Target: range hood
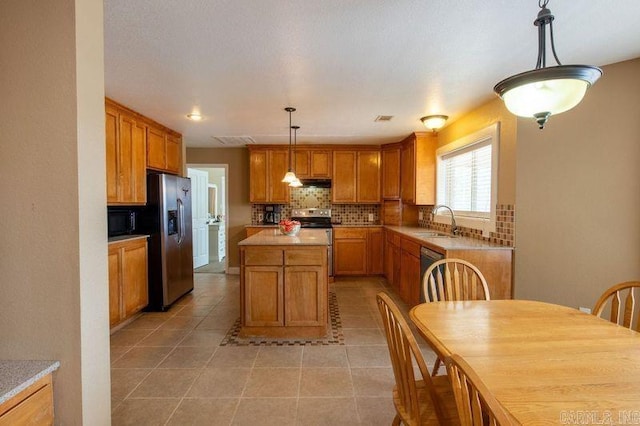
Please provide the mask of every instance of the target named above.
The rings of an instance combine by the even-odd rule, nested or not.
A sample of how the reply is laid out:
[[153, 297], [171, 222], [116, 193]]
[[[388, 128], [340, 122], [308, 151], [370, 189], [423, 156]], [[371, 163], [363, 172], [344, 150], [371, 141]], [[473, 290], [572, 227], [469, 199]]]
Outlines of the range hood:
[[329, 179], [301, 179], [302, 187], [307, 188], [331, 188], [331, 180]]

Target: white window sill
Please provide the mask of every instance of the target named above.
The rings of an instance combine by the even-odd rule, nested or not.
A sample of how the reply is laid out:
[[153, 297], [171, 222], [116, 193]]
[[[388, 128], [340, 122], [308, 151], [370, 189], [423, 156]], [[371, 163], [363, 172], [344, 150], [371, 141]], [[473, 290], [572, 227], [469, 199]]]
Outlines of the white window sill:
[[[490, 232], [496, 232], [496, 225], [495, 221], [488, 218], [480, 218], [461, 216], [455, 216], [456, 224], [459, 226], [483, 231], [483, 236], [488, 237]], [[447, 225], [451, 225], [451, 215], [447, 214], [438, 214], [433, 217], [433, 222]]]

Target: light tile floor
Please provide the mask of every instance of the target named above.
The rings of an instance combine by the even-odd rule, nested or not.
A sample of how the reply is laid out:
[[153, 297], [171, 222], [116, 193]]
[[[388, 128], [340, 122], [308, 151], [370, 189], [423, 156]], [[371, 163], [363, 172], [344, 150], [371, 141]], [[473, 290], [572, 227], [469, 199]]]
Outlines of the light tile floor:
[[[345, 341], [344, 346], [239, 347], [218, 345], [239, 315], [239, 277], [234, 275], [195, 273], [195, 290], [180, 300], [167, 313], [146, 313], [111, 336], [112, 390], [112, 425], [339, 425], [343, 424], [390, 425], [395, 414], [391, 397], [394, 379], [379, 314], [374, 295], [383, 290], [395, 295], [382, 278], [338, 279], [332, 286], [337, 296]], [[426, 346], [421, 345], [428, 364], [432, 364], [433, 354]], [[406, 306], [399, 301], [400, 306], [406, 315]]]

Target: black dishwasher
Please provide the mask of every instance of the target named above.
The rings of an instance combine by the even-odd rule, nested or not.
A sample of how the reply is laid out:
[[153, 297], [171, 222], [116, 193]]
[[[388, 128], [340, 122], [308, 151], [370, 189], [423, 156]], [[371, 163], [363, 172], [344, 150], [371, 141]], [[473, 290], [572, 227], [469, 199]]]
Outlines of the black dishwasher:
[[421, 270], [420, 277], [421, 275], [420, 298], [420, 303], [424, 303], [426, 301], [424, 293], [424, 285], [423, 285], [425, 273], [430, 266], [437, 261], [443, 259], [444, 255], [425, 247], [421, 247], [421, 254], [420, 258]]

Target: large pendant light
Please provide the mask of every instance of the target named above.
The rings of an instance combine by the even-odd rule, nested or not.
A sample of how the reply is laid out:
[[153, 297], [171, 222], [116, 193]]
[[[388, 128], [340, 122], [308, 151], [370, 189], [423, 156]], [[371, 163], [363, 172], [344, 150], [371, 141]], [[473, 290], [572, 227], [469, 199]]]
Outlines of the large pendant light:
[[[301, 127], [299, 126], [291, 126], [291, 127], [294, 131], [294, 147], [293, 152], [294, 162], [295, 160], [295, 155], [297, 144], [297, 130]], [[296, 176], [294, 180], [290, 183], [289, 184], [290, 187], [299, 187], [303, 186], [303, 185], [297, 176]], [[294, 168], [294, 174], [295, 172], [295, 166]]]
[[296, 109], [292, 107], [286, 107], [285, 109], [289, 114], [289, 158], [288, 171], [284, 176], [281, 182], [286, 183], [290, 183], [297, 179], [294, 172], [292, 170], [292, 149], [291, 126], [291, 116], [292, 112], [296, 111]]
[[[534, 117], [541, 130], [551, 115], [562, 113], [576, 106], [583, 98], [587, 89], [597, 81], [602, 74], [602, 70], [598, 67], [586, 65], [561, 65], [555, 50], [552, 24], [554, 17], [546, 7], [549, 0], [539, 0], [540, 11], [534, 23], [538, 28], [538, 55], [536, 68], [507, 78], [495, 85], [494, 92], [503, 99], [508, 110], [519, 117]], [[557, 66], [546, 67], [546, 28], [547, 24], [549, 28], [551, 47]]]

